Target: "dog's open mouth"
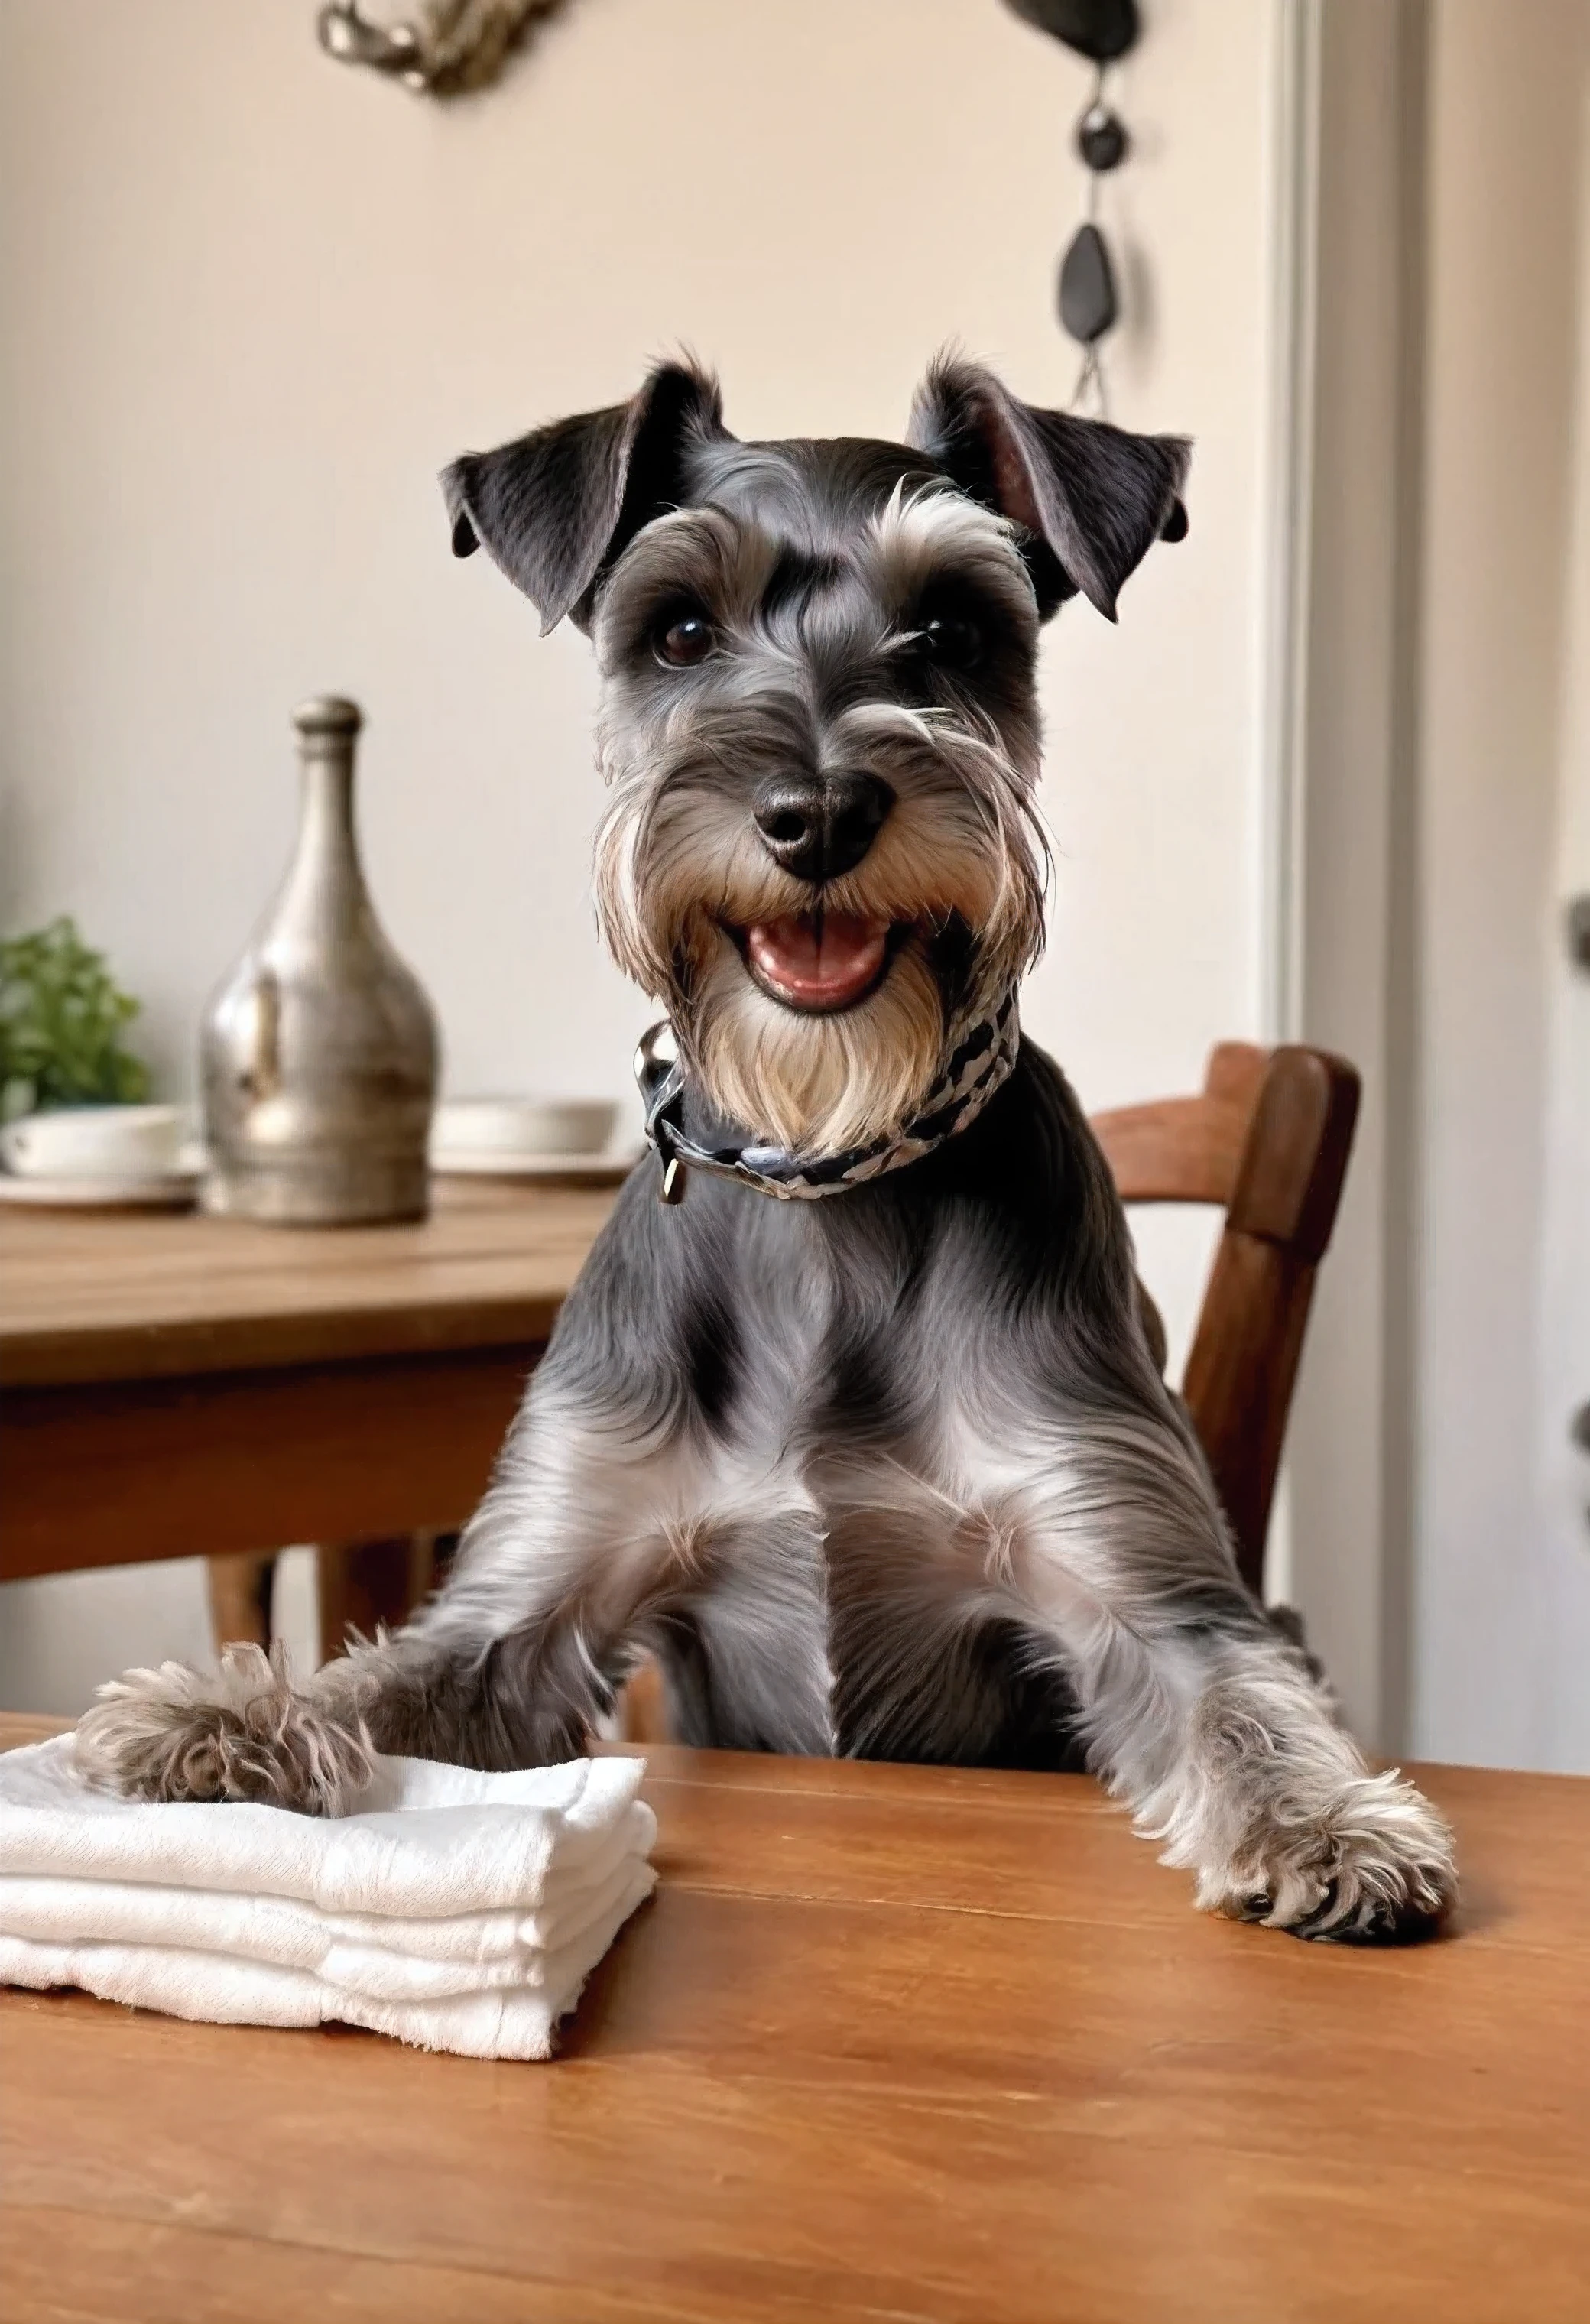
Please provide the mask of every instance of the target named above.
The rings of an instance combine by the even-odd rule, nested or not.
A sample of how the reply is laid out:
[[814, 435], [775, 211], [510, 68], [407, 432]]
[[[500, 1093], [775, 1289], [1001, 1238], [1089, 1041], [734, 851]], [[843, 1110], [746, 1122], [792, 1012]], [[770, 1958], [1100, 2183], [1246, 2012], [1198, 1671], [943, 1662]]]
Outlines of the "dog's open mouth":
[[844, 912], [819, 910], [754, 925], [735, 934], [751, 975], [766, 992], [787, 1007], [806, 1012], [832, 1013], [855, 1006], [877, 988], [887, 972], [896, 932], [888, 921]]

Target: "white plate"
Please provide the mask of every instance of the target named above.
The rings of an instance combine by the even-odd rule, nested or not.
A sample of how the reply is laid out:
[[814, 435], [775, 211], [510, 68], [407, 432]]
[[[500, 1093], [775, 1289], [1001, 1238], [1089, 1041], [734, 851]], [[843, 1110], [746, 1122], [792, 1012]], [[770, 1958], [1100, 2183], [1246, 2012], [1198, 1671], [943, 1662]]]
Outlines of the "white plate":
[[565, 1154], [527, 1153], [496, 1150], [473, 1152], [433, 1147], [430, 1157], [430, 1170], [437, 1176], [476, 1176], [516, 1180], [548, 1178], [577, 1179], [595, 1183], [616, 1183], [627, 1175], [639, 1157], [637, 1149], [618, 1152]]
[[0, 1204], [78, 1210], [175, 1210], [189, 1208], [196, 1199], [200, 1172], [187, 1170], [153, 1176], [112, 1178], [24, 1176], [0, 1172]]

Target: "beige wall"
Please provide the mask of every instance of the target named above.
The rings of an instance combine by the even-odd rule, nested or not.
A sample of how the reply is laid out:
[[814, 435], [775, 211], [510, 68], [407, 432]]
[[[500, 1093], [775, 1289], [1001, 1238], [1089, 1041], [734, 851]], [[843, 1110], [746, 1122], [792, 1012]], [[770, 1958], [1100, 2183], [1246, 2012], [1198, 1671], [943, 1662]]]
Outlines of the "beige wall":
[[[451, 454], [629, 391], [648, 355], [683, 340], [720, 364], [737, 430], [897, 432], [927, 355], [951, 334], [998, 362], [1029, 397], [1064, 401], [1075, 366], [1051, 316], [1054, 262], [1081, 208], [1068, 129], [1088, 90], [1085, 69], [989, 0], [578, 0], [495, 93], [444, 109], [320, 57], [306, 0], [4, 0], [0, 7], [0, 504], [13, 576], [0, 670], [0, 919], [9, 927], [69, 908], [147, 1001], [147, 1042], [168, 1087], [187, 1085], [196, 1016], [274, 881], [293, 818], [288, 711], [309, 689], [345, 688], [367, 706], [363, 822], [381, 910], [441, 1007], [452, 1086], [622, 1091], [643, 1006], [597, 955], [585, 883], [593, 816], [587, 647], [573, 632], [538, 642], [533, 616], [486, 563], [451, 560], [434, 472]], [[1043, 675], [1059, 882], [1054, 936], [1025, 1009], [1095, 1103], [1191, 1084], [1213, 1038], [1256, 1029], [1262, 474], [1265, 445], [1269, 37], [1266, 0], [1163, 1], [1119, 84], [1137, 152], [1108, 198], [1132, 310], [1113, 357], [1118, 417], [1197, 437], [1190, 542], [1153, 557], [1127, 594], [1118, 631], [1073, 608], [1051, 638]], [[200, 1617], [193, 1578], [124, 1587], [104, 1630], [82, 1628], [112, 1584], [32, 1585], [11, 1595], [0, 1646], [0, 1700], [70, 1698], [88, 1668], [188, 1643]], [[1150, 1274], [1184, 1320], [1196, 1293], [1199, 1241], [1161, 1222], [1147, 1233]]]
[[[994, 356], [1031, 395], [1066, 399], [1075, 366], [1051, 316], [1052, 265], [1080, 200], [1066, 135], [1086, 75], [990, 0], [820, 0], [796, 10], [736, 0], [586, 0], [486, 99], [445, 110], [323, 59], [299, 5], [189, 0], [10, 0], [0, 17], [6, 422], [0, 459], [19, 589], [5, 627], [6, 920], [69, 904], [149, 1001], [148, 1038], [169, 1079], [185, 1079], [200, 999], [237, 948], [280, 862], [293, 812], [287, 713], [311, 687], [346, 687], [368, 706], [364, 820], [378, 897], [442, 1008], [453, 1084], [622, 1088], [639, 1003], [594, 955], [584, 881], [593, 816], [587, 647], [572, 631], [539, 643], [531, 614], [488, 566], [451, 560], [434, 473], [455, 451], [630, 390], [648, 355], [683, 340], [719, 364], [737, 429], [897, 431], [926, 357], [950, 334]], [[1260, 437], [1264, 9], [1252, 0], [1172, 10], [1122, 82], [1141, 150], [1114, 206], [1139, 302], [1116, 364], [1122, 416], [1198, 435], [1193, 540], [1135, 584], [1120, 632], [1069, 615], [1047, 658], [1052, 814], [1062, 856], [1057, 940], [1030, 1008], [1098, 1097], [1187, 1076], [1212, 1032], [1246, 1022], [1254, 547]]]

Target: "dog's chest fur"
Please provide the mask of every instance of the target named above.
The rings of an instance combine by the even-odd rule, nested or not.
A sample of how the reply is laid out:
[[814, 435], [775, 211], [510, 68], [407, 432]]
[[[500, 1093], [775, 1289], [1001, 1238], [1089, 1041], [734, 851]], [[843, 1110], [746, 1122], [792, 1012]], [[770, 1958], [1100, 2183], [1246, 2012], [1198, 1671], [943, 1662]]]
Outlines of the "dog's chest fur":
[[[651, 1285], [657, 1305], [629, 1326], [670, 1344], [676, 1417], [666, 1451], [636, 1479], [650, 1570], [665, 1578], [654, 1632], [684, 1738], [723, 1745], [897, 1757], [1057, 1763], [1070, 1755], [1065, 1674], [1025, 1621], [1013, 1577], [1030, 1470], [1061, 1458], [1070, 1426], [1066, 1377], [1045, 1325], [1069, 1213], [1091, 1194], [1091, 1165], [1062, 1170], [1059, 1141], [1032, 1139], [1034, 1098], [1052, 1131], [1063, 1126], [1044, 1077], [1028, 1069], [978, 1130], [896, 1180], [816, 1203], [787, 1203], [698, 1176], [680, 1211], [661, 1211], [647, 1173], [627, 1196], [616, 1231], [645, 1245], [632, 1280]], [[991, 1197], [985, 1181], [1006, 1179], [1013, 1136], [1027, 1207]]]
[[[731, 1738], [750, 1745], [902, 1758], [1030, 1761], [1038, 1733], [1046, 1757], [1066, 1756], [1055, 1740], [1063, 1682], [1050, 1657], [1040, 1680], [1038, 1640], [1025, 1630], [1002, 1568], [1001, 1503], [1019, 1497], [1019, 1461], [991, 1438], [969, 1370], [978, 1333], [962, 1316], [959, 1332], [932, 1332], [906, 1300], [884, 1309], [878, 1284], [845, 1276], [807, 1205], [793, 1215], [781, 1205], [764, 1268], [745, 1273], [734, 1392], [700, 1451], [701, 1517], [716, 1572], [692, 1608], [698, 1639], [739, 1719], [749, 1703], [757, 1712]], [[725, 1714], [713, 1686], [699, 1733], [727, 1742]]]

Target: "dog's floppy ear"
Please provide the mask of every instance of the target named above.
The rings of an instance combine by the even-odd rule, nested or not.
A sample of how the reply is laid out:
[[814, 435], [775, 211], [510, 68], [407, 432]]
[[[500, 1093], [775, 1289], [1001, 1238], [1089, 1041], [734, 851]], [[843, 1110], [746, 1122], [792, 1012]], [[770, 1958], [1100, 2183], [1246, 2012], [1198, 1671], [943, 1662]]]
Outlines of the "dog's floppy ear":
[[1113, 622], [1119, 588], [1156, 540], [1180, 540], [1189, 529], [1181, 493], [1191, 448], [1185, 438], [1134, 435], [1108, 424], [1024, 404], [983, 366], [951, 356], [937, 361], [917, 392], [906, 433], [906, 442], [935, 457], [963, 490], [1023, 528], [1023, 548], [1044, 620], [1078, 590]]
[[566, 614], [588, 631], [596, 584], [638, 530], [678, 498], [682, 452], [688, 440], [726, 437], [716, 379], [686, 363], [666, 363], [654, 370], [637, 395], [627, 402], [549, 424], [490, 453], [464, 455], [442, 472], [455, 556], [466, 557], [483, 544], [500, 568], [529, 597], [541, 615], [544, 634]]

